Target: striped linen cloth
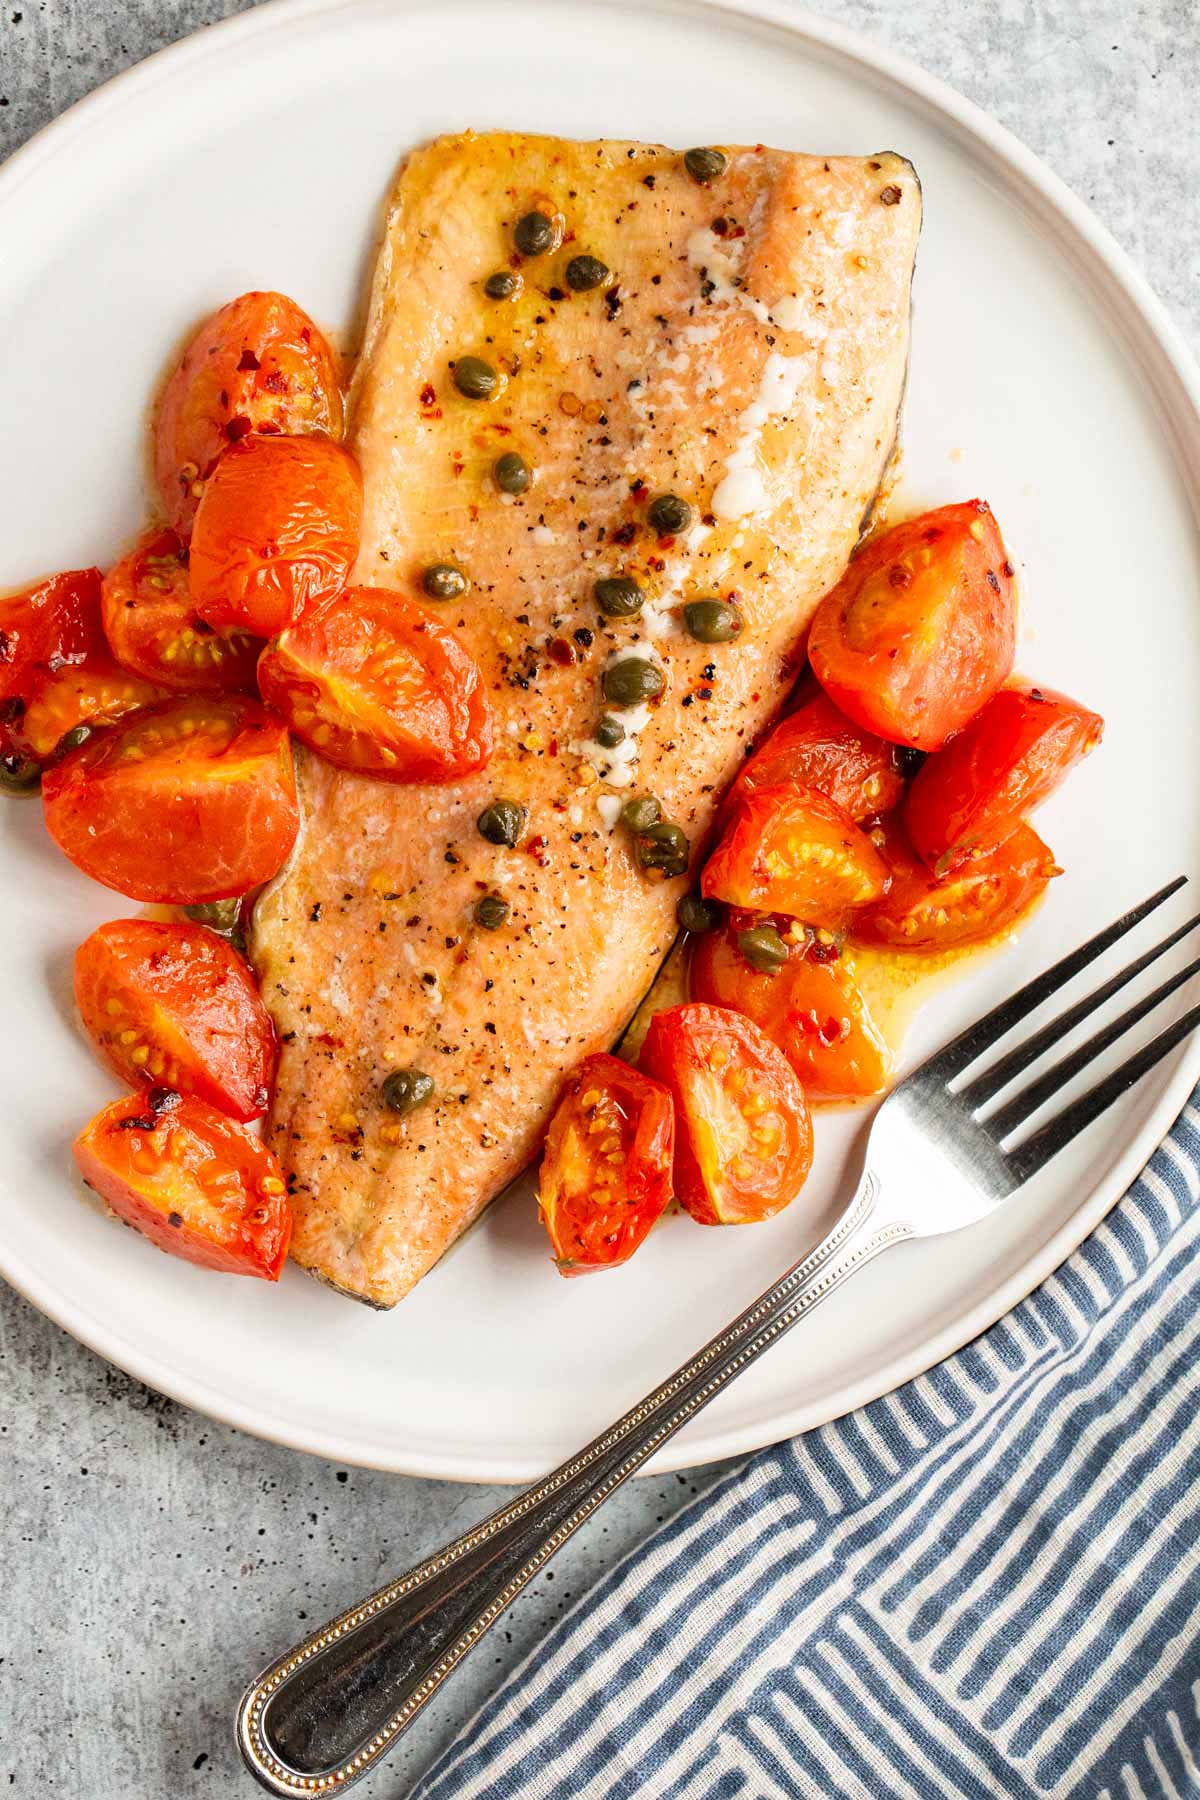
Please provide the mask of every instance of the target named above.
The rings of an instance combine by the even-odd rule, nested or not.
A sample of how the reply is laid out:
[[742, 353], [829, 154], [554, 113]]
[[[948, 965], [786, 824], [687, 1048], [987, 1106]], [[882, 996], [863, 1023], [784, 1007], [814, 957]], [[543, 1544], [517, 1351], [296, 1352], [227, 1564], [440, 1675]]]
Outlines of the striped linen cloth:
[[1090, 1800], [1181, 1800], [1200, 1791], [1200, 1090], [1131, 1192], [1067, 1264], [988, 1333], [935, 1370], [849, 1417], [755, 1456], [700, 1496], [590, 1592], [497, 1692], [415, 1791], [419, 1800], [822, 1800], [1055, 1795]]

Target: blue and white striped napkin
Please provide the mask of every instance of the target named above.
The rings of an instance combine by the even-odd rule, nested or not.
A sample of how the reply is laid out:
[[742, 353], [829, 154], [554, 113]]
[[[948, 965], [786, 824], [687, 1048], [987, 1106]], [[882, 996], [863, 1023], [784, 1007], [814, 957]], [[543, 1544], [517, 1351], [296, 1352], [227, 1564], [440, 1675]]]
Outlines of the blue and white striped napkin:
[[1064, 1267], [992, 1330], [941, 1366], [860, 1412], [754, 1457], [696, 1500], [593, 1589], [489, 1702], [417, 1789], [417, 1800], [731, 1800], [935, 1800], [942, 1796], [1178, 1800], [1200, 1793], [1200, 1090], [1129, 1195]]

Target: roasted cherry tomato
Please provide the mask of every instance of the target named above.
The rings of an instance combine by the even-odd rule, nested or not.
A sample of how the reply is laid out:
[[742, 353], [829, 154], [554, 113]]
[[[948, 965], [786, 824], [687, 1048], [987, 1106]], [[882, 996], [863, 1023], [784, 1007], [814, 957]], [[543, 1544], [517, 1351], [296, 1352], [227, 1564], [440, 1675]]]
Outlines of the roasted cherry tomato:
[[911, 843], [921, 857], [939, 873], [955, 867], [974, 851], [994, 848], [1059, 785], [1072, 766], [1101, 741], [1104, 720], [1058, 692], [1022, 684], [1000, 690], [952, 742], [925, 762], [911, 786], [905, 808], [905, 823]]
[[165, 687], [134, 675], [118, 665], [105, 648], [91, 653], [85, 662], [42, 674], [13, 733], [14, 741], [32, 757], [43, 764], [57, 753], [68, 733], [78, 734], [83, 726], [97, 729], [112, 724], [132, 712], [170, 697]]
[[842, 809], [813, 788], [788, 785], [754, 791], [736, 807], [700, 878], [702, 895], [740, 908], [777, 913], [819, 924], [833, 924], [850, 910], [873, 901], [882, 891], [887, 872], [873, 843]]
[[120, 1098], [101, 1111], [75, 1141], [74, 1154], [84, 1179], [122, 1220], [136, 1228], [162, 1250], [212, 1270], [277, 1281], [286, 1257], [292, 1222], [286, 1184], [275, 1156], [256, 1136], [199, 1099], [159, 1086]]
[[44, 776], [42, 791], [47, 829], [71, 861], [95, 879], [123, 894], [145, 901], [193, 904], [239, 895], [275, 875], [295, 841], [299, 818], [290, 740], [284, 723], [255, 701], [233, 695], [175, 700], [144, 710], [71, 752]]
[[863, 731], [842, 713], [824, 693], [818, 691], [779, 723], [743, 768], [729, 793], [730, 804], [764, 787], [796, 784], [814, 788], [838, 805], [855, 821], [888, 812], [897, 804], [905, 788], [895, 747], [876, 735]]
[[539, 1180], [539, 1213], [549, 1235], [559, 1273], [569, 1277], [621, 1265], [635, 1253], [671, 1198], [675, 1127], [672, 1097], [660, 1084], [612, 1056], [600, 1054], [587, 1058], [569, 1078], [548, 1131]]
[[122, 666], [163, 688], [190, 692], [252, 690], [261, 642], [242, 632], [216, 630], [198, 617], [191, 599], [186, 548], [174, 529], [154, 528], [144, 534], [132, 551], [112, 568], [104, 579], [101, 599], [103, 628], [113, 655]]
[[95, 568], [56, 575], [0, 598], [0, 790], [17, 791], [36, 789], [42, 757], [31, 751], [24, 724], [30, 704], [52, 674], [77, 664], [102, 650], [99, 609], [100, 573]]
[[766, 1219], [790, 1204], [805, 1184], [812, 1162], [812, 1121], [801, 1084], [783, 1054], [752, 1021], [729, 1009], [694, 1003], [668, 1009], [653, 1016], [641, 1051], [641, 1067], [673, 1095], [676, 1121], [675, 1194], [695, 1219], [703, 1224], [742, 1224]]
[[939, 879], [916, 857], [901, 826], [893, 819], [877, 832], [890, 873], [889, 891], [882, 900], [854, 917], [851, 927], [855, 939], [912, 951], [935, 952], [983, 942], [1012, 927], [1044, 891], [1050, 879], [1061, 872], [1048, 848], [1028, 825], [1019, 825], [998, 848], [972, 857], [953, 872]]
[[357, 553], [362, 515], [362, 484], [358, 466], [349, 454], [326, 438], [250, 437], [232, 447], [221, 459], [206, 487], [197, 513], [190, 550], [190, 588], [195, 609], [213, 628], [238, 630], [268, 638], [292, 623], [306, 607], [342, 591]]
[[333, 763], [394, 781], [439, 782], [454, 779], [485, 766], [493, 747], [492, 714], [479, 667], [454, 633], [417, 603], [393, 591], [354, 587], [312, 609], [266, 649], [257, 674], [262, 696], [282, 713], [298, 736]]
[[690, 992], [695, 1001], [733, 1009], [752, 1019], [786, 1056], [807, 1091], [833, 1100], [874, 1095], [885, 1087], [891, 1063], [887, 1047], [870, 1016], [863, 995], [834, 945], [807, 939], [788, 947], [787, 959], [771, 974], [751, 966], [739, 947], [740, 932], [736, 922], [696, 939], [691, 953]]
[[815, 614], [808, 646], [812, 670], [835, 703], [862, 727], [892, 741], [931, 751], [965, 725], [1011, 673], [1015, 646], [1014, 574], [993, 516], [984, 501], [970, 501], [921, 515], [868, 541]]
[[120, 1078], [136, 1088], [149, 1080], [198, 1097], [244, 1122], [260, 1116], [268, 1106], [277, 1053], [274, 1030], [249, 967], [227, 941], [200, 925], [127, 918], [100, 926], [76, 952], [74, 971], [75, 996], [83, 1022], [103, 1056]]
[[184, 534], [190, 529], [204, 484], [223, 450], [252, 433], [294, 435], [321, 433], [337, 439], [342, 433], [343, 411], [335, 356], [326, 339], [302, 309], [282, 294], [252, 291], [225, 305], [199, 328], [164, 390], [157, 415], [155, 439], [155, 476], [170, 522]]

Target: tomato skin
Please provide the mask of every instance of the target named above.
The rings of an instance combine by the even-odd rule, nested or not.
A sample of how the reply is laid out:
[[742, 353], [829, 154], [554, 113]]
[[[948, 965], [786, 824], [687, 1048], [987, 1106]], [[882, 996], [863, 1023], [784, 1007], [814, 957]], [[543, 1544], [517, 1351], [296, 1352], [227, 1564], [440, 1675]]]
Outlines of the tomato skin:
[[287, 720], [297, 736], [334, 764], [395, 782], [444, 782], [485, 767], [494, 747], [493, 717], [480, 669], [454, 633], [422, 607], [398, 592], [352, 587], [311, 610], [263, 651], [258, 673], [260, 692]]
[[358, 551], [363, 499], [361, 474], [352, 456], [328, 439], [251, 436], [232, 446], [221, 459], [206, 487], [196, 515], [190, 551], [190, 590], [196, 610], [213, 628], [240, 630], [263, 639], [283, 630], [306, 608], [343, 590]]
[[675, 1129], [672, 1096], [658, 1083], [613, 1056], [598, 1054], [585, 1059], [569, 1078], [549, 1126], [539, 1180], [539, 1215], [549, 1235], [559, 1273], [571, 1277], [622, 1265], [638, 1250], [671, 1198]]
[[274, 876], [296, 841], [299, 817], [290, 741], [284, 723], [255, 701], [233, 695], [174, 700], [136, 713], [70, 753], [44, 775], [42, 793], [47, 829], [69, 859], [93, 879], [130, 897], [159, 903], [194, 904], [240, 895]]
[[835, 949], [805, 944], [790, 947], [788, 961], [774, 974], [753, 969], [738, 948], [735, 924], [697, 938], [692, 949], [688, 988], [693, 1000], [738, 1011], [753, 1021], [783, 1052], [808, 1093], [831, 1099], [863, 1098], [877, 1094], [886, 1087], [891, 1061], [887, 1046], [871, 1018], [856, 982]]
[[208, 1269], [277, 1281], [286, 1258], [293, 1220], [285, 1182], [274, 1154], [244, 1127], [198, 1099], [157, 1088], [122, 1097], [102, 1110], [76, 1139], [73, 1153], [84, 1179], [107, 1203], [111, 1210], [162, 1250]]
[[251, 433], [294, 435], [321, 433], [336, 439], [342, 435], [343, 413], [336, 358], [327, 340], [304, 311], [283, 294], [255, 290], [227, 303], [199, 327], [163, 391], [156, 420], [154, 454], [155, 477], [170, 523], [184, 535], [190, 530], [203, 486], [224, 449]]
[[127, 672], [103, 648], [88, 655], [84, 661], [42, 673], [34, 685], [20, 722], [13, 730], [13, 741], [23, 752], [43, 764], [53, 757], [66, 734], [85, 724], [97, 729], [113, 724], [131, 712], [169, 698], [166, 688]]
[[905, 789], [893, 746], [874, 734], [864, 732], [841, 712], [820, 690], [781, 720], [736, 777], [727, 801], [732, 806], [759, 789], [792, 783], [817, 789], [855, 821], [889, 812], [899, 801]]
[[813, 788], [788, 785], [755, 790], [736, 807], [701, 876], [701, 895], [749, 910], [779, 913], [825, 926], [837, 922], [848, 910], [870, 903], [883, 891], [887, 872], [872, 842], [842, 809]]
[[260, 643], [242, 632], [218, 632], [198, 618], [191, 600], [185, 544], [175, 531], [169, 528], [151, 528], [104, 577], [101, 592], [101, 612], [104, 632], [113, 655], [123, 667], [164, 689], [187, 692], [252, 690]]
[[102, 925], [77, 949], [74, 967], [75, 994], [82, 1021], [102, 1057], [120, 1078], [135, 1088], [152, 1079], [182, 1093], [190, 1093], [244, 1123], [264, 1114], [269, 1103], [277, 1052], [274, 1029], [248, 965], [227, 941], [200, 925], [127, 918]]
[[975, 851], [994, 848], [1061, 783], [1070, 769], [1102, 740], [1104, 720], [1061, 693], [1023, 683], [1000, 690], [952, 742], [924, 763], [910, 789], [905, 808], [905, 823], [912, 846], [936, 873], [954, 869]]
[[[102, 643], [99, 626], [100, 570], [90, 568], [57, 574], [0, 598], [0, 704], [28, 697], [44, 672], [80, 663]], [[12, 723], [11, 719], [0, 718], [0, 723]]]
[[856, 915], [850, 927], [855, 940], [918, 952], [936, 952], [984, 942], [1013, 927], [1044, 891], [1050, 879], [1062, 872], [1049, 849], [1029, 826], [1021, 823], [998, 848], [972, 856], [951, 874], [938, 878], [916, 857], [900, 824], [892, 817], [878, 834], [890, 873], [889, 892], [875, 905]]
[[1011, 674], [1015, 651], [1015, 576], [993, 515], [985, 502], [974, 500], [923, 514], [869, 540], [816, 611], [809, 640], [809, 659], [816, 677], [838, 707], [866, 730], [897, 743], [932, 752], [962, 728]]
[[690, 1003], [661, 1011], [652, 1017], [641, 1054], [641, 1067], [672, 1094], [676, 1121], [675, 1194], [697, 1222], [710, 1225], [755, 1223], [772, 1216], [792, 1202], [806, 1181], [812, 1162], [812, 1123], [803, 1089], [783, 1054], [752, 1021], [727, 1008]]

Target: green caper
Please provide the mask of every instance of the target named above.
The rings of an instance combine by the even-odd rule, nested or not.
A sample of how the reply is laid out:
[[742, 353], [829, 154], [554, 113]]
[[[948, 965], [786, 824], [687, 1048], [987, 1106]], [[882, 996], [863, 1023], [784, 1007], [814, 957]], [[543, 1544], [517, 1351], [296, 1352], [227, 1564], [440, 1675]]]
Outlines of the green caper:
[[240, 896], [228, 899], [183, 906], [183, 912], [190, 921], [204, 925], [222, 935], [231, 935], [238, 929], [242, 902]]
[[534, 210], [521, 217], [514, 226], [513, 237], [517, 249], [522, 255], [532, 257], [541, 255], [553, 248], [556, 240], [556, 232], [553, 220], [547, 214]]
[[413, 1068], [392, 1070], [382, 1084], [381, 1095], [384, 1103], [391, 1111], [401, 1114], [409, 1113], [428, 1101], [434, 1092], [435, 1084], [433, 1078], [425, 1072]]
[[739, 932], [737, 936], [738, 949], [747, 962], [760, 973], [776, 974], [788, 959], [788, 948], [778, 931], [771, 925], [760, 925]]
[[688, 933], [701, 934], [712, 931], [720, 922], [720, 909], [716, 904], [693, 892], [681, 896], [676, 909], [678, 922]]
[[626, 736], [625, 728], [620, 721], [611, 715], [604, 715], [598, 723], [595, 732], [595, 739], [602, 747], [610, 749], [614, 748], [623, 742]]
[[606, 264], [594, 256], [584, 254], [572, 257], [566, 266], [565, 275], [567, 286], [578, 293], [595, 288], [608, 278], [610, 271]]
[[475, 922], [484, 929], [491, 931], [499, 929], [507, 920], [510, 912], [510, 904], [498, 895], [487, 894], [476, 903], [473, 914]]
[[490, 803], [477, 818], [477, 828], [481, 836], [492, 844], [511, 848], [516, 846], [524, 829], [528, 814], [524, 806], [511, 800], [501, 799]]
[[684, 873], [688, 867], [690, 847], [687, 835], [680, 826], [668, 821], [660, 821], [639, 834], [636, 841], [636, 852], [639, 863], [644, 869], [657, 869], [669, 878]]
[[425, 593], [431, 599], [443, 601], [459, 598], [465, 593], [469, 584], [466, 577], [460, 569], [450, 563], [437, 563], [426, 568], [422, 575], [422, 586]]
[[604, 697], [610, 704], [620, 707], [632, 707], [660, 695], [665, 686], [665, 678], [660, 668], [650, 660], [634, 657], [625, 657], [605, 670], [601, 680]]
[[518, 292], [522, 284], [520, 276], [513, 271], [502, 269], [490, 275], [484, 283], [484, 290], [487, 296], [494, 300], [502, 300], [511, 298]]
[[14, 752], [0, 757], [0, 791], [13, 795], [34, 793], [40, 787], [41, 769], [37, 763]]
[[686, 171], [693, 180], [702, 185], [707, 185], [722, 175], [727, 167], [727, 158], [720, 150], [710, 147], [695, 147], [685, 152], [683, 160]]
[[453, 366], [453, 379], [458, 390], [464, 397], [474, 400], [486, 400], [492, 397], [497, 387], [497, 375], [492, 366], [482, 359], [473, 355], [458, 357]]
[[608, 617], [630, 617], [640, 612], [645, 602], [645, 595], [639, 584], [629, 576], [600, 578], [594, 583], [593, 593], [601, 612]]
[[635, 834], [644, 833], [651, 827], [659, 823], [662, 817], [661, 804], [655, 796], [646, 795], [632, 798], [622, 807], [620, 816], [623, 824]]
[[744, 620], [740, 611], [733, 603], [709, 598], [688, 602], [683, 609], [683, 620], [685, 628], [692, 638], [702, 643], [713, 644], [729, 642], [738, 636], [744, 628]]
[[674, 536], [686, 530], [692, 521], [692, 508], [686, 501], [673, 494], [667, 493], [656, 498], [649, 507], [648, 518], [652, 527], [660, 536]]
[[60, 761], [73, 751], [80, 748], [89, 741], [94, 734], [94, 727], [87, 723], [80, 723], [64, 734], [60, 739], [54, 750], [54, 761]]
[[515, 452], [507, 452], [499, 457], [493, 465], [492, 474], [498, 488], [504, 493], [515, 496], [523, 494], [528, 490], [532, 477], [530, 466], [521, 455]]

